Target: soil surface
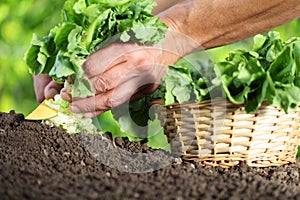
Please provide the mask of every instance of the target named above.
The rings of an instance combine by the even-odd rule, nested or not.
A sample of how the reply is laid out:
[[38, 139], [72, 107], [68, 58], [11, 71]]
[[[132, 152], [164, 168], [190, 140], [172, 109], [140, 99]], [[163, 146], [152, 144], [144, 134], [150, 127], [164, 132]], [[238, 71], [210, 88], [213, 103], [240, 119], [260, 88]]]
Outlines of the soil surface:
[[70, 135], [58, 128], [44, 125], [39, 122], [27, 121], [22, 114], [15, 114], [13, 111], [9, 113], [0, 113], [0, 199], [97, 199], [172, 199], [176, 200], [187, 199], [276, 199], [300, 199], [300, 159], [294, 164], [290, 164], [279, 167], [257, 168], [249, 167], [245, 164], [228, 169], [217, 167], [204, 167], [192, 162], [183, 162], [178, 158], [161, 151], [155, 151], [140, 143], [131, 143], [120, 138], [114, 143], [104, 137], [98, 136], [89, 136], [81, 134]]

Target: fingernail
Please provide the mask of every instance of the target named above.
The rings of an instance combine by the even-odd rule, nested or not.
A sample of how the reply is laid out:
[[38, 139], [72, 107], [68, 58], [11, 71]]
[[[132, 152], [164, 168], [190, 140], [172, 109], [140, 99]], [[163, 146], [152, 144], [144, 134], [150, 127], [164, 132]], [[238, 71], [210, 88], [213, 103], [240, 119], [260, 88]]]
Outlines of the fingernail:
[[54, 88], [50, 88], [47, 92], [45, 96], [47, 97], [45, 98], [52, 98], [57, 94], [60, 92], [58, 90]]
[[61, 91], [60, 94], [62, 99], [66, 101], [69, 101], [69, 103], [72, 99], [71, 95], [70, 95], [63, 91]]
[[61, 90], [61, 92], [67, 92], [67, 88], [65, 87], [64, 86]]
[[70, 108], [72, 112], [79, 113], [80, 111], [78, 107], [76, 106], [71, 106]]

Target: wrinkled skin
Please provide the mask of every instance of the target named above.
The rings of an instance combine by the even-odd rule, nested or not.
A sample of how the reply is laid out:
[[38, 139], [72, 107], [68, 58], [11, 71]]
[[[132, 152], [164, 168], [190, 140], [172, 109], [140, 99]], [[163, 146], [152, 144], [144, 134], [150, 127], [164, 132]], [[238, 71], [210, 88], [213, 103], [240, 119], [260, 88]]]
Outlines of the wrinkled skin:
[[62, 98], [72, 102], [71, 106], [71, 110], [75, 112], [82, 112], [88, 117], [96, 116], [107, 110], [115, 107], [130, 99], [136, 99], [153, 92], [160, 82], [161, 77], [165, 74], [166, 66], [174, 64], [181, 57], [201, 48], [210, 48], [235, 42], [285, 23], [300, 16], [300, 0], [277, 0], [271, 1], [249, 0], [240, 1], [220, 0], [187, 0], [166, 2], [162, 0], [157, 0], [158, 5], [153, 12], [164, 22], [168, 25], [169, 31], [162, 45], [147, 46], [143, 46], [131, 43], [121, 44], [112, 44], [104, 49], [102, 49], [89, 56], [83, 66], [86, 76], [90, 81], [96, 94], [95, 97], [90, 97], [83, 99], [73, 98], [68, 94], [66, 89], [54, 82], [46, 75], [39, 75], [34, 77], [34, 82], [36, 95], [39, 102], [46, 98], [51, 98], [60, 91]]

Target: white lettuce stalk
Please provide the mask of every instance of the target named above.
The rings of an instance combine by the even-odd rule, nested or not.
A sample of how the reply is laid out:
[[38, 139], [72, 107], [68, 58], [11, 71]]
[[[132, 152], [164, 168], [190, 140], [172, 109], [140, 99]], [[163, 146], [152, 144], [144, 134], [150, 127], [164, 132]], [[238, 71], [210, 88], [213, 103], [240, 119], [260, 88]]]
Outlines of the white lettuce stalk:
[[86, 118], [81, 114], [74, 113], [70, 111], [69, 106], [69, 102], [67, 102], [61, 99], [60, 95], [55, 95], [54, 100], [52, 99], [46, 100], [46, 104], [50, 107], [56, 110], [58, 110], [58, 114], [57, 116], [50, 119], [44, 121], [47, 125], [60, 127], [70, 134], [75, 134], [80, 132], [84, 132], [90, 134], [99, 134], [101, 133], [93, 123], [93, 120], [90, 118]]

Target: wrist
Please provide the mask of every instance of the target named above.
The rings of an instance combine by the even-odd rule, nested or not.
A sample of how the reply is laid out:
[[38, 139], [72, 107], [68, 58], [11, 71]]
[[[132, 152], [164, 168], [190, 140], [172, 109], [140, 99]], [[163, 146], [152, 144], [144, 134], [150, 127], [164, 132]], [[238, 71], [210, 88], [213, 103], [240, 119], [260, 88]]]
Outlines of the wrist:
[[178, 27], [175, 21], [171, 19], [165, 18], [161, 18], [164, 23], [167, 24], [168, 28], [164, 39], [162, 43], [163, 44], [160, 44], [163, 51], [163, 64], [167, 65], [171, 65], [175, 64], [178, 60], [191, 53], [197, 50], [199, 50], [203, 49], [197, 42], [188, 36], [183, 34], [178, 28]]
[[184, 26], [181, 22], [180, 20], [173, 19], [173, 17], [168, 15], [168, 10], [157, 15], [163, 23], [165, 23], [168, 27], [163, 44], [163, 48], [171, 53], [176, 55], [181, 58], [197, 50], [201, 50], [203, 49], [199, 43], [188, 35], [184, 34], [185, 31], [182, 30]]

